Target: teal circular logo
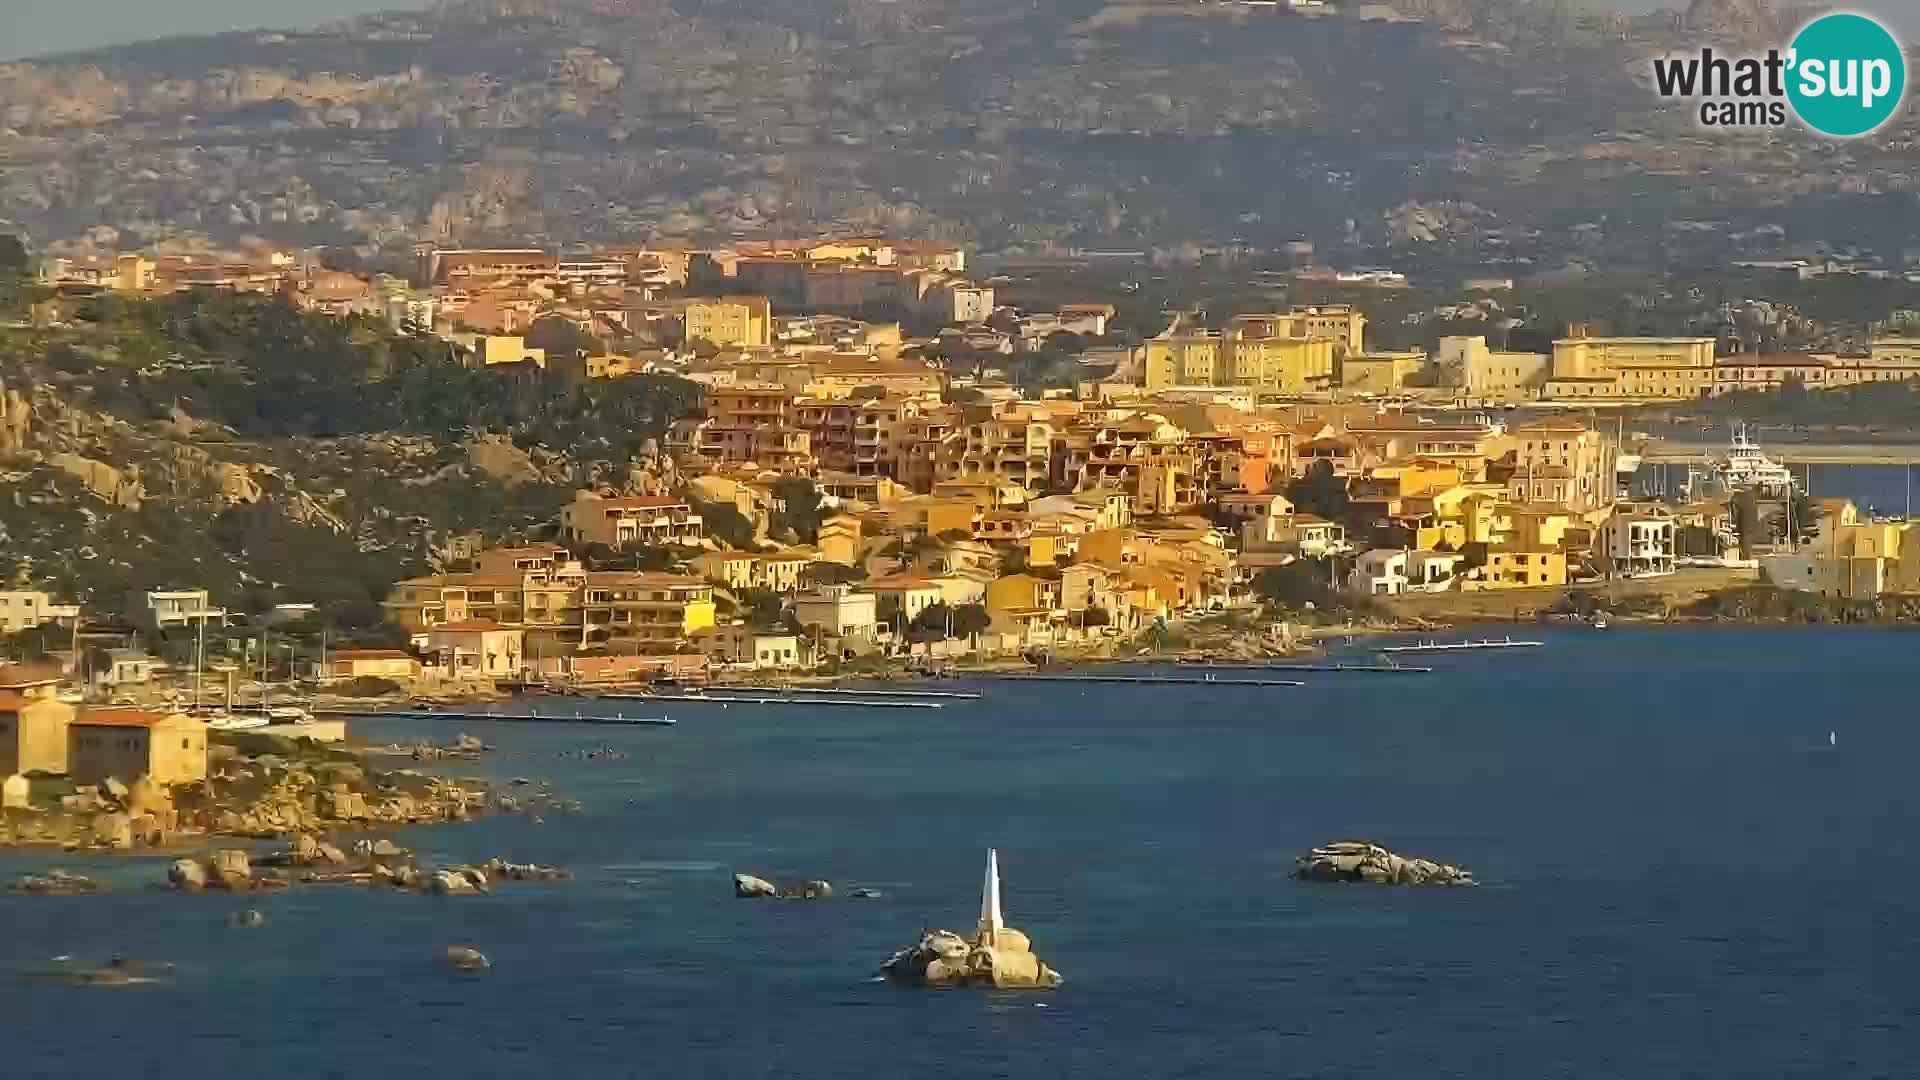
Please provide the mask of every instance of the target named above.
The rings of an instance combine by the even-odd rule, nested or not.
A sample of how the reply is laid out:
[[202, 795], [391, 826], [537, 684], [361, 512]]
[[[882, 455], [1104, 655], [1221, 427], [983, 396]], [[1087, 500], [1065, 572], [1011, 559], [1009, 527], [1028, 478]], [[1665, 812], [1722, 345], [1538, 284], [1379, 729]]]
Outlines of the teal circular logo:
[[1789, 57], [1788, 98], [1799, 119], [1819, 133], [1837, 137], [1853, 137], [1871, 133], [1890, 119], [1902, 101], [1907, 84], [1904, 52], [1892, 34], [1876, 21], [1858, 14], [1824, 15], [1805, 26], [1794, 39]]

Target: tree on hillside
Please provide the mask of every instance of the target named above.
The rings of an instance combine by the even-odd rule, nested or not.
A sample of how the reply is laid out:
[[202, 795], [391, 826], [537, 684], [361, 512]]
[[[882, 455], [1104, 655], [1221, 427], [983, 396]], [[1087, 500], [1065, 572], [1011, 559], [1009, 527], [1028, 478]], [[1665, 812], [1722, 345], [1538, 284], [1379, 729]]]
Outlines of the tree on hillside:
[[11, 234], [0, 234], [0, 275], [16, 275], [23, 274], [30, 268], [30, 258], [27, 249], [18, 236]]
[[1344, 522], [1350, 514], [1350, 501], [1346, 480], [1336, 474], [1330, 461], [1322, 459], [1314, 462], [1306, 475], [1289, 483], [1286, 494], [1299, 513], [1311, 514], [1332, 521]]
[[820, 526], [825, 516], [822, 510], [820, 493], [812, 480], [804, 477], [783, 477], [774, 484], [773, 493], [779, 503], [771, 523], [774, 530], [789, 529], [798, 542], [809, 544], [817, 542]]

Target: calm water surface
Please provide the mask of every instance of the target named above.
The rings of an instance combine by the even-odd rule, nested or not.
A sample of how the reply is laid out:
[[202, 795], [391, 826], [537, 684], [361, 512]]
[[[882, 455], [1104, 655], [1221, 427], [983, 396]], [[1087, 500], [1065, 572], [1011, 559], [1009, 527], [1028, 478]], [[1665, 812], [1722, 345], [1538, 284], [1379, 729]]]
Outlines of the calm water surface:
[[[669, 730], [490, 728], [492, 775], [548, 778], [587, 803], [582, 817], [502, 818], [405, 834], [427, 859], [505, 857], [571, 866], [580, 880], [457, 900], [320, 888], [253, 899], [271, 918], [261, 931], [225, 930], [235, 899], [130, 892], [97, 898], [0, 898], [0, 970], [117, 951], [181, 965], [173, 987], [101, 991], [0, 978], [0, 1040], [19, 1076], [101, 1076], [164, 1061], [169, 1075], [355, 1077], [423, 1068], [470, 1076], [1020, 1077], [1702, 1077], [1911, 1075], [1920, 1056], [1920, 863], [1912, 857], [1920, 744], [1910, 704], [1920, 636], [1889, 631], [1616, 629], [1551, 635], [1542, 651], [1445, 657], [1432, 677], [1311, 676], [1305, 689], [992, 686], [988, 700], [927, 712], [679, 707]], [[1000, 846], [1010, 919], [1070, 981], [1051, 995], [907, 992], [869, 982], [876, 962], [928, 925], [971, 926], [983, 847]], [[1293, 855], [1319, 841], [1356, 835], [1475, 868], [1485, 887], [1451, 892], [1304, 886], [1287, 879]], [[749, 904], [729, 897], [733, 870], [881, 888], [883, 900]], [[157, 881], [165, 862], [6, 856], [0, 872], [50, 865]], [[454, 977], [435, 958], [448, 942], [479, 945], [497, 965], [488, 977]], [[621, 763], [562, 760], [558, 753], [606, 742], [631, 751]]]

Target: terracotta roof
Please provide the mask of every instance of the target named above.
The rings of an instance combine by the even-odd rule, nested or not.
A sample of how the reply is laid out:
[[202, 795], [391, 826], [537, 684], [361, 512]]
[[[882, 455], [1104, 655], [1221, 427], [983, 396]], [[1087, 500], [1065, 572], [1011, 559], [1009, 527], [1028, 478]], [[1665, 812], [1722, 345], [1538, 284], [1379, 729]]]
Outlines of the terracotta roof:
[[15, 692], [7, 691], [0, 691], [0, 714], [16, 712], [26, 704], [27, 699]]
[[72, 722], [76, 726], [102, 726], [140, 728], [151, 728], [174, 718], [191, 719], [183, 714], [130, 709], [89, 709], [78, 714]]

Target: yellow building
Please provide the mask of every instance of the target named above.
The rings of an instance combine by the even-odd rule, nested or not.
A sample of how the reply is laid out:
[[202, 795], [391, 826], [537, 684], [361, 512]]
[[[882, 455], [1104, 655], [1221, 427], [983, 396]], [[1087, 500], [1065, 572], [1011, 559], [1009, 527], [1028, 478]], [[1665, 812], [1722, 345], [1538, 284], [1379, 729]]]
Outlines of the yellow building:
[[543, 349], [527, 347], [523, 336], [491, 334], [458, 334], [451, 339], [470, 350], [469, 366], [482, 367], [531, 361], [541, 367], [546, 368], [546, 355]]
[[1165, 334], [1148, 340], [1145, 344], [1144, 383], [1149, 392], [1177, 386], [1213, 386], [1225, 383], [1222, 361], [1222, 338], [1217, 332], [1202, 331], [1193, 333]]
[[751, 552], [729, 551], [705, 553], [689, 561], [688, 567], [708, 581], [734, 591], [748, 589], [753, 585], [755, 556]]
[[984, 605], [991, 614], [997, 615], [1010, 612], [1049, 611], [1060, 607], [1060, 582], [1025, 574], [1013, 574], [996, 579], [987, 587]]
[[862, 525], [860, 519], [842, 513], [828, 519], [821, 524], [817, 540], [822, 561], [852, 566], [859, 560], [862, 544]]
[[1439, 367], [1450, 374], [1469, 397], [1519, 401], [1535, 398], [1541, 394], [1553, 371], [1552, 358], [1549, 354], [1490, 350], [1485, 336], [1441, 338], [1437, 358]]
[[0, 665], [0, 778], [20, 773], [39, 772], [58, 774], [67, 772], [68, 728], [75, 715], [75, 708], [56, 699], [60, 678], [55, 672], [16, 665]]
[[1902, 365], [1920, 369], [1920, 337], [1904, 336], [1882, 336], [1874, 339], [1871, 344], [1870, 355], [1875, 364]]
[[1485, 564], [1470, 571], [1461, 584], [1463, 591], [1485, 591], [1524, 588], [1542, 588], [1564, 586], [1567, 582], [1567, 565], [1565, 553], [1557, 548], [1532, 548], [1519, 544], [1502, 544], [1489, 547]]
[[1150, 392], [1179, 387], [1236, 388], [1275, 394], [1301, 393], [1325, 387], [1333, 378], [1338, 343], [1331, 338], [1299, 332], [1305, 325], [1282, 315], [1234, 317], [1223, 333], [1209, 330], [1164, 334], [1145, 343], [1144, 385]]
[[1302, 336], [1332, 341], [1341, 353], [1352, 354], [1364, 352], [1364, 332], [1368, 320], [1362, 312], [1351, 305], [1324, 305], [1292, 306], [1285, 315], [1292, 322], [1288, 336]]
[[346, 649], [332, 651], [327, 656], [330, 677], [345, 679], [369, 677], [403, 680], [415, 678], [420, 674], [420, 664], [417, 658], [400, 649]]
[[772, 323], [769, 299], [763, 296], [741, 296], [687, 301], [683, 311], [684, 336], [687, 341], [702, 340], [723, 348], [744, 348], [770, 345], [772, 338]]
[[716, 624], [716, 612], [710, 584], [691, 577], [668, 573], [590, 573], [582, 601], [585, 623], [589, 630], [603, 630], [612, 636], [669, 646], [683, 640], [696, 631]]
[[124, 292], [142, 292], [153, 288], [156, 266], [155, 262], [146, 256], [137, 254], [124, 254], [116, 257], [112, 286], [114, 290]]
[[1340, 362], [1341, 388], [1352, 393], [1392, 394], [1407, 388], [1426, 367], [1427, 355], [1422, 349], [1405, 351], [1364, 353], [1349, 353]]
[[180, 713], [150, 712], [131, 709], [89, 709], [75, 717], [68, 729], [68, 775], [78, 784], [101, 784], [110, 778], [129, 784], [144, 774], [160, 786], [196, 783], [207, 778], [207, 724]]
[[1552, 374], [1545, 391], [1554, 398], [1581, 397], [1653, 399], [1690, 399], [1710, 395], [1715, 377], [1715, 339], [1699, 337], [1590, 337], [1577, 327], [1573, 335], [1554, 342]]

